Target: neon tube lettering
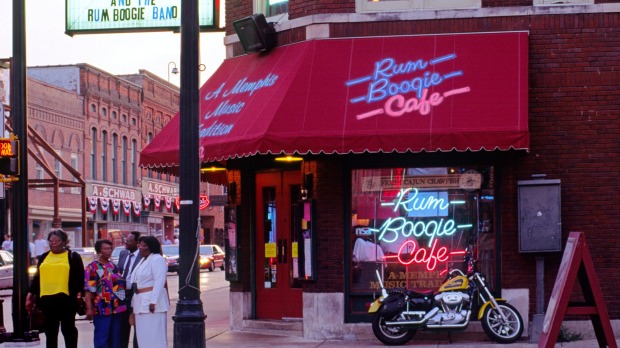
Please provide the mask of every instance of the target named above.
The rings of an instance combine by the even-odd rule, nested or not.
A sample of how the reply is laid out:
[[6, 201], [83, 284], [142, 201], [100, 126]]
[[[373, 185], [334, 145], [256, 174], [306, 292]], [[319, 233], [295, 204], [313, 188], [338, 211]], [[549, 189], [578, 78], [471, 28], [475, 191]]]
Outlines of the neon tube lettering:
[[417, 238], [424, 236], [429, 237], [428, 246], [431, 246], [436, 237], [451, 236], [457, 231], [454, 220], [450, 219], [446, 220], [442, 218], [437, 221], [432, 221], [426, 222], [422, 221], [418, 221], [414, 223], [405, 219], [404, 217], [399, 217], [397, 218], [388, 218], [379, 229], [370, 229], [374, 232], [378, 232], [378, 239], [387, 243], [393, 243], [401, 236], [406, 238], [412, 236], [412, 235]]
[[[408, 212], [414, 211], [419, 211], [431, 209], [437, 209], [444, 210], [449, 207], [449, 203], [446, 203], [443, 198], [438, 199], [432, 196], [425, 198], [418, 198], [418, 190], [415, 188], [409, 188], [405, 189], [401, 189], [397, 196], [396, 201], [381, 203], [382, 206], [394, 206], [393, 211], [397, 211], [401, 207]], [[414, 193], [408, 199], [404, 200], [412, 189]]]
[[[403, 265], [408, 265], [412, 263], [425, 264], [428, 271], [433, 271], [439, 262], [444, 262], [448, 260], [448, 252], [447, 247], [441, 247], [437, 248], [437, 240], [434, 241], [428, 250], [422, 247], [419, 247], [415, 240], [407, 240], [400, 247], [397, 255], [389, 256], [385, 256], [384, 259], [395, 258]], [[411, 249], [408, 253], [411, 256], [405, 260], [402, 256], [407, 255], [407, 249], [410, 245]]]

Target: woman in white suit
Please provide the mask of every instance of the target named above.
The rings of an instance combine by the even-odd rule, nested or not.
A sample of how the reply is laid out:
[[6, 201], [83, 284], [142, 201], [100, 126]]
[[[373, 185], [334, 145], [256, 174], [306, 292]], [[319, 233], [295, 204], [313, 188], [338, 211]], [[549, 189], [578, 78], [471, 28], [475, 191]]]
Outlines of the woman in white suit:
[[138, 346], [151, 348], [160, 347], [167, 347], [167, 312], [169, 308], [169, 299], [166, 286], [167, 264], [161, 253], [161, 246], [158, 240], [152, 236], [140, 236], [138, 246], [142, 259], [132, 272], [132, 285], [134, 292], [132, 303], [138, 342]]

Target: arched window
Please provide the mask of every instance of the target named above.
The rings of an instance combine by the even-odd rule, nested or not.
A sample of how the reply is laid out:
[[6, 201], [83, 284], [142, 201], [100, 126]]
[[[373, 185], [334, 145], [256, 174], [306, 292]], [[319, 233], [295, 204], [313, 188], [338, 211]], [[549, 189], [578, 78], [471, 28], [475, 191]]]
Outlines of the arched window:
[[134, 140], [132, 140], [131, 159], [132, 175], [132, 184], [133, 186], [137, 186], [137, 142], [134, 138]]
[[112, 163], [112, 182], [114, 183], [118, 183], [118, 178], [117, 171], [118, 173], [117, 164], [118, 140], [118, 136], [115, 132], [113, 135], [112, 144], [111, 165]]
[[[148, 144], [150, 144], [153, 139], [153, 135], [150, 131], [148, 134]], [[151, 169], [149, 167], [148, 172], [148, 178], [153, 178], [153, 174]]]
[[128, 144], [127, 137], [124, 136], [122, 139], [122, 160], [121, 164], [122, 180], [122, 184], [127, 185], [127, 154]]
[[96, 180], [97, 178], [96, 154], [97, 150], [97, 129], [92, 127], [91, 132], [91, 158], [90, 162], [91, 172], [91, 179]]
[[101, 165], [102, 169], [101, 171], [102, 175], [102, 179], [103, 181], [107, 181], [107, 140], [108, 140], [106, 131], [102, 131], [102, 144]]

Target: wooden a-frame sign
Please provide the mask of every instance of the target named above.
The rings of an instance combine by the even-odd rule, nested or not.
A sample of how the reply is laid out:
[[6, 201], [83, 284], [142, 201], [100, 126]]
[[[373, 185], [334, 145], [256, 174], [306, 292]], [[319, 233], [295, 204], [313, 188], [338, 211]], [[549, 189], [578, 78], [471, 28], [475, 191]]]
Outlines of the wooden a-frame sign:
[[[565, 315], [590, 315], [599, 347], [617, 348], [606, 306], [599, 285], [590, 253], [585, 236], [582, 232], [571, 232], [568, 239], [545, 316], [538, 346], [548, 348], [554, 347]], [[585, 302], [581, 303], [569, 303], [572, 290], [577, 279], [579, 280]]]

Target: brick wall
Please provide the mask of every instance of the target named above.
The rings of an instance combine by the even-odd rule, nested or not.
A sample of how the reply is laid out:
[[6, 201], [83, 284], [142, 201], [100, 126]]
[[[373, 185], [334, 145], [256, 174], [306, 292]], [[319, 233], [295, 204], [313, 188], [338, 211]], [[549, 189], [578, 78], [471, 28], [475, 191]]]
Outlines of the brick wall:
[[[531, 151], [527, 153], [505, 153], [497, 156], [498, 186], [501, 234], [501, 260], [502, 288], [530, 288], [530, 309], [535, 309], [535, 255], [518, 253], [517, 181], [530, 179], [532, 174], [547, 174], [547, 179], [562, 179], [562, 246], [570, 231], [582, 231], [586, 234], [610, 315], [615, 319], [620, 318], [620, 298], [614, 295], [620, 284], [620, 278], [608, 275], [617, 274], [620, 261], [619, 206], [617, 202], [620, 185], [618, 180], [620, 151], [620, 74], [618, 67], [620, 49], [620, 13], [592, 13], [447, 19], [377, 21], [329, 24], [330, 37], [349, 37], [487, 32], [524, 30], [529, 32], [529, 125], [531, 136]], [[320, 280], [305, 286], [305, 291], [342, 291], [343, 275], [342, 257], [333, 253], [343, 253], [342, 218], [342, 166], [337, 162], [318, 162], [315, 178], [317, 196], [334, 203], [329, 207], [319, 206], [319, 245], [321, 257], [319, 264]], [[314, 13], [336, 13], [351, 5], [353, 1], [342, 2], [338, 9], [316, 6], [318, 1], [299, 3], [292, 1], [290, 17], [302, 17]], [[545, 289], [548, 302], [562, 253], [545, 254]], [[252, 14], [249, 1], [232, 1], [227, 4], [227, 21]], [[483, 7], [532, 6], [532, 1], [482, 1]], [[286, 31], [278, 34], [279, 45], [304, 40], [299, 35]], [[620, 2], [597, 0], [596, 4]], [[296, 28], [300, 34], [304, 28]]]

